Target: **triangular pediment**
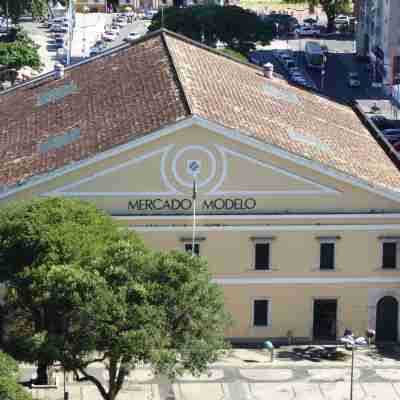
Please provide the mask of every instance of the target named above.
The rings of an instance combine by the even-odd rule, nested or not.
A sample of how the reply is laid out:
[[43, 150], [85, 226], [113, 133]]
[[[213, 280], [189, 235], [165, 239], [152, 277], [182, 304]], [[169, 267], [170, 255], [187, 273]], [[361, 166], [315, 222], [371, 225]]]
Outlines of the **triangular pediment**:
[[198, 194], [204, 196], [249, 196], [253, 197], [264, 196], [276, 196], [280, 197], [307, 196], [334, 194], [336, 190], [304, 177], [280, 167], [219, 144], [212, 144], [208, 143], [183, 145], [173, 144], [163, 146], [121, 163], [59, 188], [51, 193], [68, 196], [94, 197], [149, 197], [158, 196], [167, 197], [186, 196], [191, 193], [194, 179], [196, 181]]

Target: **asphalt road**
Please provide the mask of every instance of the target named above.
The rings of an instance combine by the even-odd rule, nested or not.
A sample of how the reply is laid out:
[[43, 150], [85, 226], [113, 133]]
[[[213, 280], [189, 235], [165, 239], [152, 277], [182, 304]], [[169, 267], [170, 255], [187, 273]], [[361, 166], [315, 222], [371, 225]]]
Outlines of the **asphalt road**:
[[[371, 81], [364, 64], [357, 62], [354, 51], [354, 41], [350, 38], [339, 37], [335, 38], [303, 38], [299, 39], [289, 38], [281, 38], [276, 42], [276, 48], [287, 48], [292, 50], [294, 58], [305, 77], [312, 81], [317, 89], [327, 96], [343, 102], [350, 102], [354, 100], [377, 98], [377, 92], [369, 86]], [[320, 70], [314, 70], [306, 67], [304, 52], [304, 48], [307, 41], [316, 41], [328, 47], [328, 53], [325, 79], [322, 82]], [[286, 71], [282, 68], [281, 64], [273, 54], [274, 43], [273, 41], [268, 50], [262, 51], [263, 55], [263, 62], [272, 62], [277, 72], [288, 78]], [[360, 88], [352, 88], [348, 86], [347, 79], [349, 72], [358, 72], [361, 84]]]

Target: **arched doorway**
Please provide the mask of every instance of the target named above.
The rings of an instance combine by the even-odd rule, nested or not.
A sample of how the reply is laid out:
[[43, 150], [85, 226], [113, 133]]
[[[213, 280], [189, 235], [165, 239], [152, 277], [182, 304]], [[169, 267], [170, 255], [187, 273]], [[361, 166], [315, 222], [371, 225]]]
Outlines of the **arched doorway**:
[[392, 342], [397, 341], [398, 337], [398, 301], [394, 297], [390, 296], [385, 296], [378, 301], [376, 312], [376, 342]]

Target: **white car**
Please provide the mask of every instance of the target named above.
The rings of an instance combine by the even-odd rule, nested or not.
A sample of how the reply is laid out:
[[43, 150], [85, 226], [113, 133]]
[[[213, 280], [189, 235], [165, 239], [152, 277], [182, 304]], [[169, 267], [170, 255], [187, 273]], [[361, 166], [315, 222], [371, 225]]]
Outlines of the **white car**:
[[318, 35], [320, 34], [320, 30], [317, 28], [310, 26], [302, 26], [294, 30], [295, 34], [296, 34], [300, 36], [313, 36]]
[[127, 23], [125, 19], [119, 18], [117, 22], [117, 26], [121, 28], [127, 25]]
[[112, 32], [113, 32], [118, 36], [120, 32], [120, 30], [118, 26], [114, 25], [110, 28], [111, 33]]
[[103, 33], [102, 37], [104, 41], [115, 41], [117, 38], [117, 34], [113, 31], [107, 31]]
[[129, 42], [129, 43], [134, 41], [138, 39], [142, 36], [140, 33], [135, 32], [132, 32], [128, 33], [127, 37], [124, 38], [124, 41]]
[[349, 16], [345, 15], [338, 15], [335, 19], [335, 23], [349, 23], [350, 21], [350, 20]]

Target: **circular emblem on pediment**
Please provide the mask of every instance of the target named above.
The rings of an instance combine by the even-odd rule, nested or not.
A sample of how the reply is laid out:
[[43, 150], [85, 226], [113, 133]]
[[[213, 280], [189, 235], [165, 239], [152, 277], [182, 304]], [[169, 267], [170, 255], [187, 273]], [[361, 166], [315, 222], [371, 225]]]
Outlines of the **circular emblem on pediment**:
[[214, 146], [199, 145], [188, 145], [180, 147], [174, 146], [169, 150], [164, 159], [162, 175], [167, 182], [169, 187], [172, 187], [179, 192], [187, 192], [192, 189], [194, 179], [196, 182], [197, 188], [201, 189], [205, 192], [213, 191], [216, 187], [220, 185], [226, 172], [226, 161], [224, 155]]

